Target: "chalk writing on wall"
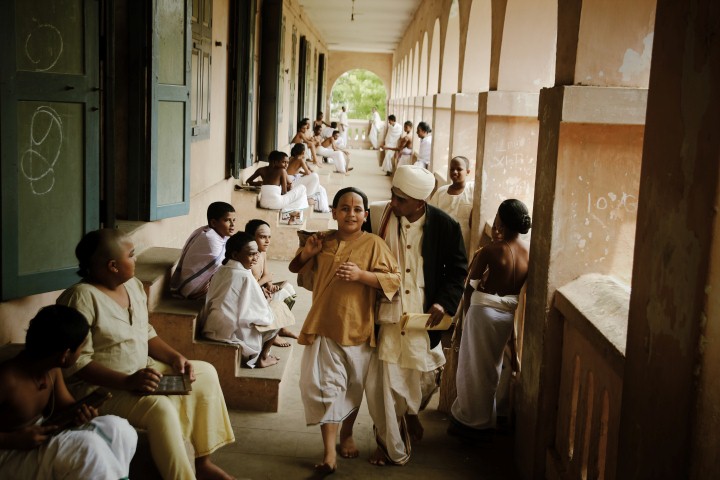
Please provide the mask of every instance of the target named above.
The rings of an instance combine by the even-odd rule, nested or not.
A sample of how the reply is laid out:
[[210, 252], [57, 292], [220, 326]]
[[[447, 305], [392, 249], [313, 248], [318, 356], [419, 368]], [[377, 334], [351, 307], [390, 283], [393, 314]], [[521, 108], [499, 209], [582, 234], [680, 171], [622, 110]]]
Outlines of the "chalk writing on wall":
[[56, 27], [50, 24], [38, 24], [26, 37], [24, 49], [25, 54], [30, 61], [35, 67], [35, 71], [47, 71], [51, 69], [56, 65], [62, 54], [64, 47], [62, 35]]
[[22, 153], [20, 161], [20, 169], [21, 173], [30, 186], [32, 193], [36, 195], [43, 195], [51, 191], [55, 184], [55, 168], [61, 153], [63, 141], [63, 125], [61, 116], [51, 106], [39, 106], [34, 110], [30, 123], [30, 129], [29, 148]]

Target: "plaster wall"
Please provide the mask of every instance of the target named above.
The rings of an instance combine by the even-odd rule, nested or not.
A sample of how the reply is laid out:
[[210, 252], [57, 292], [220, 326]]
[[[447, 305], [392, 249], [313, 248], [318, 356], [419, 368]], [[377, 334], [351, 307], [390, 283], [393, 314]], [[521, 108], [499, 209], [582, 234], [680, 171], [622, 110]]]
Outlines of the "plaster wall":
[[475, 199], [475, 204], [479, 205], [480, 216], [478, 225], [482, 228], [486, 222], [492, 224], [500, 203], [509, 198], [517, 198], [526, 204], [532, 217], [538, 137], [538, 121], [534, 118], [502, 116], [488, 116], [485, 125], [485, 144], [481, 166], [476, 173], [476, 183], [481, 185], [481, 197]]
[[464, 156], [470, 160], [470, 164], [471, 172], [467, 179], [475, 179], [474, 170], [476, 164], [477, 146], [478, 122], [478, 94], [455, 94], [453, 104], [453, 126], [451, 144], [451, 151], [450, 158], [457, 156]]
[[[279, 120], [277, 128], [277, 134], [276, 147], [281, 150], [287, 150], [290, 140], [296, 131], [299, 83], [300, 37], [305, 36], [310, 47], [309, 52], [309, 67], [305, 74], [314, 81], [308, 82], [309, 92], [306, 105], [306, 112], [312, 112], [309, 117], [314, 119], [317, 108], [317, 102], [316, 98], [318, 75], [317, 76], [315, 57], [319, 54], [326, 54], [326, 96], [330, 90], [332, 84], [328, 76], [330, 65], [327, 47], [321, 35], [309, 21], [309, 17], [303, 12], [298, 0], [284, 0], [282, 8], [284, 20], [283, 50], [280, 55], [282, 59], [279, 99]], [[294, 63], [293, 69], [293, 28], [296, 36]], [[258, 36], [256, 41], [261, 42], [261, 36]]]
[[434, 96], [435, 107], [434, 110], [434, 120], [432, 154], [432, 164], [430, 167], [431, 171], [444, 180], [448, 179], [448, 172], [449, 154], [451, 138], [452, 116], [451, 108], [452, 100], [451, 95], [447, 94], [439, 94]]
[[542, 88], [554, 85], [556, 41], [557, 31], [557, 0], [508, 0], [503, 31], [499, 68], [497, 90], [531, 92], [537, 92]]
[[582, 6], [578, 39], [575, 75], [575, 84], [603, 86], [615, 86], [647, 88], [649, 78], [655, 19], [655, 0], [640, 0], [629, 2], [622, 0], [583, 0]]
[[644, 128], [640, 126], [613, 125], [571, 124], [563, 123], [560, 128], [557, 181], [560, 187], [556, 201], [553, 251], [550, 256], [555, 259], [553, 281], [558, 287], [585, 273], [598, 273], [612, 275], [629, 285], [631, 281], [640, 172]]
[[[210, 98], [210, 138], [191, 142], [190, 151], [190, 196], [193, 197], [226, 177], [230, 167], [226, 158], [227, 77], [229, 14], [229, 7], [228, 0], [213, 0], [212, 51]], [[214, 43], [220, 42], [221, 46]]]

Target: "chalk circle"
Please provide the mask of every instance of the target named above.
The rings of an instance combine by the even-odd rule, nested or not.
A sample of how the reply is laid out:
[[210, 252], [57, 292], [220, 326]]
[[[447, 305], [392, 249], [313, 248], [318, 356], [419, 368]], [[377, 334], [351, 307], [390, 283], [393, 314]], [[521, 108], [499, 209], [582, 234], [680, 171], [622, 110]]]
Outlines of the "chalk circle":
[[[23, 176], [30, 184], [32, 192], [37, 195], [42, 195], [51, 191], [55, 182], [55, 168], [61, 152], [63, 140], [63, 130], [61, 117], [54, 109], [48, 106], [40, 106], [33, 113], [30, 124], [30, 147], [21, 154], [20, 169]], [[42, 147], [42, 153], [35, 147]], [[49, 153], [47, 158], [44, 153]], [[47, 159], [51, 156], [52, 160]]]
[[55, 26], [48, 24], [41, 24], [37, 26], [27, 35], [25, 43], [25, 55], [35, 66], [35, 71], [46, 71], [52, 69], [59, 60], [64, 48], [62, 36], [60, 32]]

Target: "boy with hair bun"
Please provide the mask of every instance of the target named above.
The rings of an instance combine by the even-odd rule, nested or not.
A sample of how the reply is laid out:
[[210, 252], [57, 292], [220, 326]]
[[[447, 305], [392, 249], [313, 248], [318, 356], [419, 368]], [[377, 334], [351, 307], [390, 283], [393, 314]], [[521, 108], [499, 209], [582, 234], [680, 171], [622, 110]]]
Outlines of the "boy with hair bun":
[[[464, 293], [463, 304], [465, 314], [456, 375], [457, 397], [451, 408], [451, 423], [448, 429], [449, 434], [473, 440], [491, 441], [496, 424], [496, 395], [502, 363], [503, 351], [514, 332], [514, 316], [518, 303], [518, 296], [527, 277], [529, 262], [529, 245], [518, 236], [527, 233], [531, 227], [531, 220], [527, 207], [518, 199], [509, 199], [501, 202], [492, 227], [492, 242], [480, 250], [473, 261]], [[513, 371], [519, 371], [514, 342], [510, 342]]]
[[235, 232], [236, 215], [234, 207], [226, 202], [213, 202], [208, 206], [207, 213], [208, 224], [195, 230], [190, 236], [184, 245], [180, 259], [171, 279], [170, 289], [176, 294], [186, 298], [195, 299], [204, 297], [208, 290], [210, 280], [215, 272], [219, 269], [224, 256], [226, 240]]

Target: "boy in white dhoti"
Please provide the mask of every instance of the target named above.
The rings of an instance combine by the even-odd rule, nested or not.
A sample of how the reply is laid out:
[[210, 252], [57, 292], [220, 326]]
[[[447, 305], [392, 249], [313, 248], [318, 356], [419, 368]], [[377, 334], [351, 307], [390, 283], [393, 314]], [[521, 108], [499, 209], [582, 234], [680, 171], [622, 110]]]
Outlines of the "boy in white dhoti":
[[320, 423], [324, 446], [324, 459], [316, 468], [322, 473], [332, 473], [336, 468], [336, 453], [335, 440], [340, 422], [340, 454], [347, 458], [357, 457], [359, 453], [352, 437], [353, 424], [362, 399], [367, 371], [372, 349], [375, 345], [374, 328], [374, 307], [377, 295], [381, 295], [389, 300], [397, 291], [400, 280], [396, 261], [384, 241], [375, 235], [362, 231], [362, 225], [367, 220], [368, 198], [359, 190], [349, 187], [340, 190], [333, 200], [333, 217], [338, 223], [338, 230], [316, 234], [309, 238], [289, 265], [290, 271], [302, 275], [304, 285], [312, 284], [313, 302], [299, 338], [299, 343], [306, 345], [302, 360], [300, 386], [308, 426]]
[[[482, 248], [477, 255], [470, 272], [463, 303], [465, 312], [456, 379], [457, 387], [457, 397], [451, 408], [451, 424], [448, 429], [449, 434], [476, 440], [490, 440], [496, 425], [496, 394], [505, 346], [511, 337], [514, 327], [514, 313], [518, 303], [518, 296], [527, 277], [529, 261], [529, 245], [519, 238], [519, 234], [527, 233], [531, 226], [531, 219], [526, 206], [520, 200], [508, 199], [501, 203], [492, 227], [492, 243]], [[513, 370], [518, 371], [514, 342], [511, 342]]]
[[214, 274], [219, 268], [224, 257], [225, 243], [235, 230], [236, 214], [233, 206], [225, 202], [213, 202], [208, 206], [207, 213], [208, 224], [195, 230], [186, 241], [180, 259], [171, 279], [171, 290], [175, 293], [186, 298], [203, 298], [207, 292], [210, 280]]
[[399, 140], [403, 132], [403, 128], [396, 122], [396, 118], [393, 114], [388, 116], [387, 131], [384, 142], [380, 147], [380, 150], [385, 150], [383, 163], [382, 164], [382, 170], [386, 172], [386, 175], [392, 175], [395, 169], [394, 160]]
[[[239, 344], [242, 351], [242, 366], [264, 368], [275, 364], [280, 360], [270, 354], [270, 349], [278, 332], [278, 328], [264, 329], [276, 323], [276, 315], [281, 315], [285, 318], [292, 315], [284, 302], [269, 303], [251, 270], [259, 255], [258, 247], [254, 237], [244, 232], [238, 232], [228, 240], [226, 248], [226, 258], [211, 282], [205, 306], [200, 314], [204, 335], [213, 340], [230, 343]], [[255, 327], [261, 327], [262, 332]]]
[[115, 416], [99, 416], [96, 409], [83, 404], [76, 412], [76, 427], [59, 432], [57, 426], [41, 425], [42, 419], [69, 408], [75, 403], [64, 382], [61, 368], [72, 366], [80, 354], [79, 347], [86, 339], [89, 327], [84, 317], [75, 309], [63, 306], [50, 306], [42, 309], [31, 322], [27, 332], [25, 349], [14, 358], [0, 364], [0, 430], [0, 478], [67, 479], [115, 479], [128, 478], [130, 462], [135, 452], [137, 441], [137, 433], [126, 420]]

